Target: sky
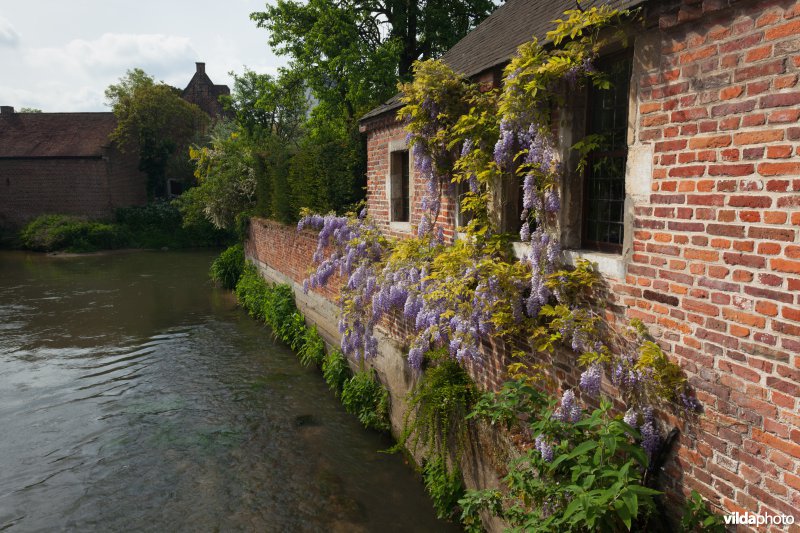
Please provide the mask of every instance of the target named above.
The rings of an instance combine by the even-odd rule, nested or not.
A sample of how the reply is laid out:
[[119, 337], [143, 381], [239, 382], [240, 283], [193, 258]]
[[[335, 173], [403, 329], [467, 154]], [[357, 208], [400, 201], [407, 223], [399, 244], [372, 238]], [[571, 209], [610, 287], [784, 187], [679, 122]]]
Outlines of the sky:
[[206, 72], [215, 84], [233, 85], [229, 72], [241, 73], [246, 67], [257, 72], [274, 74], [286, 60], [272, 54], [267, 43], [268, 33], [249, 19], [249, 13], [264, 10], [266, 0], [126, 0], [0, 0], [0, 105], [35, 108], [47, 112], [110, 111], [105, 104], [104, 89], [124, 76], [127, 70], [138, 67], [158, 80], [184, 89], [195, 72], [195, 62], [206, 62]]

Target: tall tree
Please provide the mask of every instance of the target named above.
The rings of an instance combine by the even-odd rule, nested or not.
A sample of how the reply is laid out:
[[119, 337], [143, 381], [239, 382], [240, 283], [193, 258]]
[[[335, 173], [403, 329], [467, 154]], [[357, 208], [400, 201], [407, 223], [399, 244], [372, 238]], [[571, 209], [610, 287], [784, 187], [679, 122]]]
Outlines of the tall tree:
[[274, 136], [284, 142], [292, 143], [298, 140], [308, 107], [304, 82], [293, 71], [283, 70], [277, 78], [268, 74], [262, 74], [246, 69], [242, 75], [234, 75], [234, 84], [232, 94], [223, 96], [223, 102], [227, 109], [233, 111], [234, 119], [241, 131], [252, 139], [269, 136]]
[[139, 156], [139, 168], [148, 175], [148, 197], [166, 196], [167, 179], [187, 180], [191, 178], [191, 168], [189, 164], [188, 147], [196, 137], [207, 129], [210, 118], [198, 107], [183, 100], [180, 95], [180, 90], [163, 83], [158, 83], [141, 69], [130, 70], [117, 83], [110, 85], [105, 92], [105, 96], [117, 119], [117, 127], [111, 135], [112, 140], [117, 141], [123, 150], [137, 149]]
[[371, 106], [394, 93], [398, 79], [408, 78], [413, 61], [441, 55], [494, 9], [495, 4], [490, 0], [310, 0], [303, 2], [296, 0], [278, 0], [275, 5], [267, 5], [265, 11], [251, 14], [251, 18], [270, 32], [269, 43], [277, 53], [290, 56], [292, 68], [301, 72], [317, 98], [337, 108], [346, 120], [353, 120]]

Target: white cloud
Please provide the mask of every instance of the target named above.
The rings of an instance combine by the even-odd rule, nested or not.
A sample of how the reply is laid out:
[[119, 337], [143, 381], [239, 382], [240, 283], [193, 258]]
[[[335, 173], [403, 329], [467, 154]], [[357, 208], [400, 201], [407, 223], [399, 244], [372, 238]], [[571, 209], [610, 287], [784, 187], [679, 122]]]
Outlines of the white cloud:
[[158, 78], [195, 60], [198, 55], [187, 37], [170, 36], [159, 34], [117, 34], [107, 33], [94, 40], [75, 39], [60, 47], [48, 47], [29, 50], [26, 55], [31, 65], [40, 68], [55, 68], [80, 69], [90, 75], [113, 73], [121, 77], [127, 69], [139, 67]]
[[23, 107], [37, 108], [46, 112], [81, 111], [110, 111], [108, 107], [104, 105], [105, 99], [102, 90], [98, 91], [96, 87], [90, 86], [74, 86], [61, 83], [48, 83], [46, 84], [37, 84], [28, 89], [21, 89], [0, 85], [0, 104], [5, 105], [11, 105], [19, 110]]
[[4, 46], [9, 47], [16, 47], [19, 43], [19, 35], [13, 26], [7, 19], [0, 17], [0, 47]]

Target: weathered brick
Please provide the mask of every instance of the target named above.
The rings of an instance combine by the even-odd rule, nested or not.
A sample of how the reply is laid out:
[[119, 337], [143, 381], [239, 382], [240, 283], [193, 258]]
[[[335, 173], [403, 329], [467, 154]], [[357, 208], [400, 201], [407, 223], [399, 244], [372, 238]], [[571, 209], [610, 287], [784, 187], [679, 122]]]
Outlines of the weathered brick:
[[763, 176], [792, 175], [800, 175], [800, 163], [794, 162], [766, 162], [759, 164], [757, 168], [759, 173]]
[[766, 239], [780, 241], [793, 241], [795, 236], [795, 231], [790, 229], [757, 227], [750, 227], [748, 231], [748, 237], [755, 239]]
[[738, 133], [734, 135], [734, 143], [738, 145], [759, 144], [783, 140], [784, 136], [783, 130], [763, 130], [759, 131]]

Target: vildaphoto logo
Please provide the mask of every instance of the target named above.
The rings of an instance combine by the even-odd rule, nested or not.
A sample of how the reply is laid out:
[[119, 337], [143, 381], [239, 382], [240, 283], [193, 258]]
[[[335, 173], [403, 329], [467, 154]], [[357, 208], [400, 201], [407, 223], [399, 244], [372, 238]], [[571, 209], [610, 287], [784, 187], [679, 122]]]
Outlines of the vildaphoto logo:
[[737, 513], [726, 514], [723, 518], [726, 525], [791, 525], [795, 522], [794, 516], [790, 515], [776, 515], [756, 514], [747, 512], [741, 513]]

